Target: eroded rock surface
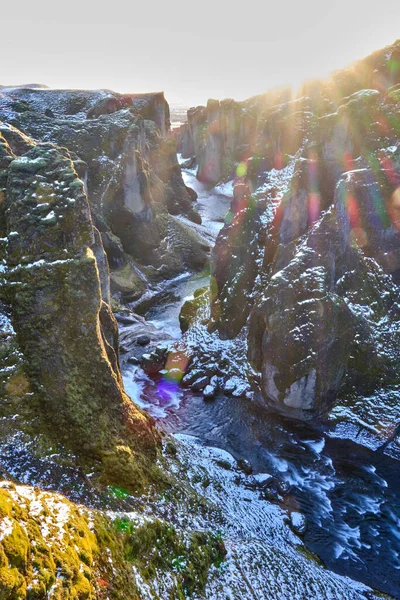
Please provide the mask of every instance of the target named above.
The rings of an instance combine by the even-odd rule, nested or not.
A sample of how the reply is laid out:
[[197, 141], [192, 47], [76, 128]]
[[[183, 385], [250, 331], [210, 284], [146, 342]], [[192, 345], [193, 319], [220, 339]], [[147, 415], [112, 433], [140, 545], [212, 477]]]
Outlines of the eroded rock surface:
[[[199, 177], [213, 183], [235, 173], [235, 188], [230, 213], [216, 243], [212, 261], [210, 328], [223, 340], [247, 336], [250, 381], [261, 379], [259, 389], [265, 401], [293, 416], [303, 418], [325, 417], [335, 402], [348, 397], [366, 397], [397, 384], [400, 368], [399, 339], [400, 329], [398, 299], [400, 243], [399, 226], [400, 170], [399, 71], [393, 68], [393, 58], [400, 48], [398, 42], [333, 75], [330, 80], [306, 83], [295, 98], [286, 90], [275, 91], [240, 103], [210, 101], [207, 106], [188, 111], [188, 123], [180, 133], [180, 148], [184, 156], [196, 155]], [[231, 162], [227, 172], [222, 166]]]
[[198, 223], [202, 220], [192, 205], [197, 195], [184, 184], [176, 157], [176, 144], [169, 136], [169, 107], [162, 94], [124, 95], [102, 90], [94, 91], [12, 88], [3, 91], [0, 100], [0, 118], [38, 141], [54, 143], [70, 150], [79, 175], [84, 182], [91, 208], [94, 223], [100, 232], [110, 265], [112, 292], [124, 300], [136, 300], [153, 283], [176, 275], [182, 271], [182, 265], [188, 269], [201, 269], [208, 260], [208, 244], [176, 217], [181, 214]]
[[14, 343], [18, 358], [4, 373], [2, 396], [2, 413], [8, 406], [21, 407], [34, 432], [45, 435], [49, 443], [59, 444], [67, 452], [76, 454], [78, 462], [97, 464], [98, 474], [111, 481], [122, 477], [117, 468], [122, 468], [132, 487], [141, 486], [143, 460], [154, 460], [157, 452], [157, 436], [150, 418], [140, 411], [124, 392], [118, 362], [118, 333], [115, 319], [109, 305], [110, 300], [107, 262], [98, 232], [93, 227], [89, 203], [68, 151], [48, 143], [24, 145], [27, 139], [22, 135], [18, 144], [18, 132], [12, 128], [9, 144], [1, 137], [2, 248], [1, 297], [10, 314], [15, 337], [12, 342], [12, 330], [5, 331], [9, 351]]

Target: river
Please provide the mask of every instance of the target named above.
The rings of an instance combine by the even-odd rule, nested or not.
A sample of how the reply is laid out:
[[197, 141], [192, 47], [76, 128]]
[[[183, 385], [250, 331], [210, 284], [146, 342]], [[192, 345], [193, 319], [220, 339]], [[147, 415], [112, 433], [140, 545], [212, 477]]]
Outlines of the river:
[[[362, 582], [400, 599], [400, 493], [399, 462], [383, 453], [349, 441], [332, 437], [327, 432], [285, 419], [248, 401], [218, 394], [212, 402], [204, 402], [202, 395], [181, 388], [174, 383], [151, 379], [137, 366], [124, 364], [123, 369], [124, 383], [130, 396], [156, 418], [161, 426], [171, 433], [183, 433], [199, 437], [207, 444], [225, 449], [238, 459], [245, 459], [250, 462], [255, 473], [274, 475], [281, 483], [286, 492], [281, 501], [283, 509], [298, 510], [306, 516], [307, 525], [304, 540], [309, 549], [316, 553], [329, 569]], [[173, 299], [153, 307], [145, 317], [170, 338], [178, 339], [180, 335], [178, 318], [180, 309], [186, 298], [208, 283], [208, 274], [193, 275], [185, 274], [170, 283]], [[202, 216], [203, 224], [196, 229], [212, 244], [223, 223], [223, 217], [229, 209], [229, 198], [219, 191], [198, 182], [192, 172], [183, 171], [184, 182], [198, 192], [197, 208]]]

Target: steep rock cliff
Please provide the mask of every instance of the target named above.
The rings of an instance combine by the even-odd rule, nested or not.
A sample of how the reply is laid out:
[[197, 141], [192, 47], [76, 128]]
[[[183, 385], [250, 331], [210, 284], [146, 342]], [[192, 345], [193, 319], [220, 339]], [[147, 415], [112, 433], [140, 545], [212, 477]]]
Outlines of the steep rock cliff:
[[72, 453], [83, 467], [90, 465], [105, 482], [128, 480], [128, 486], [139, 489], [143, 486], [143, 465], [155, 460], [157, 452], [158, 437], [150, 418], [139, 410], [124, 392], [118, 362], [118, 336], [116, 323], [110, 308], [108, 266], [99, 234], [93, 227], [88, 199], [68, 151], [48, 143], [37, 145], [14, 128], [2, 125], [0, 174], [1, 196], [0, 204], [2, 235], [1, 299], [11, 318], [11, 326], [3, 319], [2, 353], [9, 357], [8, 365], [2, 372], [1, 410], [6, 419], [13, 408], [25, 415], [25, 422], [16, 421], [12, 434], [31, 431], [38, 439], [44, 436], [48, 453], [52, 443], [68, 455]]
[[399, 64], [397, 59], [400, 45], [397, 43], [336, 74], [326, 81], [306, 83], [294, 99], [286, 90], [276, 91], [239, 103], [210, 101], [206, 107], [189, 111], [188, 124], [181, 135], [180, 146], [183, 153], [197, 155], [198, 177], [213, 183], [230, 174], [220, 166], [233, 160], [235, 177], [234, 196], [226, 223], [219, 236], [214, 250], [211, 286], [211, 327], [223, 340], [246, 334], [250, 366], [261, 379], [259, 390], [267, 402], [293, 416], [304, 418], [327, 415], [335, 400], [356, 397], [359, 405], [361, 398], [399, 384], [400, 361], [399, 344], [400, 326], [398, 305], [400, 241], [398, 211], [400, 180]]
[[175, 216], [182, 214], [197, 222], [201, 219], [193, 207], [194, 192], [184, 185], [177, 160], [175, 144], [169, 137], [169, 107], [162, 94], [123, 95], [112, 92], [13, 88], [3, 91], [0, 100], [0, 117], [38, 141], [56, 143], [72, 152], [76, 167], [84, 183], [91, 207], [94, 223], [100, 231], [111, 269], [112, 291], [126, 300], [139, 298], [149, 284], [179, 274], [183, 265], [188, 269], [202, 268], [208, 259], [208, 245]]
[[318, 117], [335, 112], [344, 99], [357, 101], [359, 90], [372, 90], [372, 95], [389, 91], [391, 102], [397, 97], [400, 81], [399, 66], [399, 42], [377, 51], [347, 68], [334, 72], [328, 80], [306, 81], [295, 95], [290, 88], [275, 89], [241, 102], [230, 100], [209, 100], [206, 106], [191, 108], [188, 112], [187, 123], [181, 126], [177, 136], [179, 150], [184, 158], [194, 157], [197, 163], [197, 175], [200, 180], [215, 184], [222, 179], [228, 179], [233, 176], [235, 163], [253, 157], [263, 161], [268, 170], [273, 167], [282, 168], [283, 153], [295, 154], [304, 135], [304, 126], [310, 127]]

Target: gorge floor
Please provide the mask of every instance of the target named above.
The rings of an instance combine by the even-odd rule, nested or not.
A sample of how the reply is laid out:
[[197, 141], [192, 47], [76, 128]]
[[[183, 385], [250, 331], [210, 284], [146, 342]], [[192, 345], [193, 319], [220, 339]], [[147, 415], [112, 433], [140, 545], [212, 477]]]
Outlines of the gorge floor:
[[[400, 597], [400, 512], [398, 472], [398, 461], [384, 453], [354, 442], [331, 436], [329, 431], [317, 430], [282, 418], [261, 407], [251, 405], [247, 400], [219, 395], [211, 402], [205, 402], [201, 394], [181, 388], [175, 383], [150, 379], [139, 366], [125, 363], [123, 373], [126, 390], [137, 403], [154, 416], [161, 427], [173, 434], [194, 436], [207, 446], [224, 449], [237, 459], [247, 460], [253, 468], [253, 474], [260, 478], [270, 474], [282, 482], [285, 492], [278, 503], [283, 512], [304, 514], [307, 524], [304, 536], [305, 545], [321, 558], [330, 570], [366, 584], [396, 598]], [[180, 335], [178, 316], [185, 299], [208, 283], [208, 274], [194, 275], [187, 274], [173, 281], [170, 286], [172, 300], [162, 302], [148, 311], [146, 317], [169, 341], [178, 339]], [[197, 181], [192, 172], [183, 171], [185, 183], [196, 190], [199, 196], [196, 206], [203, 217], [203, 225], [196, 227], [209, 242], [215, 240], [229, 206], [229, 199], [217, 189], [211, 189]]]

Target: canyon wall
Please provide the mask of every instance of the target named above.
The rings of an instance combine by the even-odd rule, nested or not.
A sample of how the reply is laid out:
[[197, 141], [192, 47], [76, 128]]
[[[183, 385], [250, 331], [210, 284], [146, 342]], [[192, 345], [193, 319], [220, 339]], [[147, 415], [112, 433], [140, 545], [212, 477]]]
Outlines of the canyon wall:
[[382, 93], [399, 84], [399, 44], [397, 43], [377, 51], [347, 68], [334, 72], [328, 80], [307, 80], [295, 94], [291, 88], [276, 88], [241, 102], [228, 99], [222, 101], [210, 99], [206, 106], [199, 106], [190, 109], [187, 114], [187, 123], [181, 126], [177, 134], [179, 151], [184, 159], [194, 158], [197, 164], [197, 178], [213, 185], [223, 180], [229, 180], [235, 173], [235, 164], [251, 157], [264, 158], [268, 169], [275, 166], [280, 167], [279, 152], [295, 153], [303, 136], [303, 119], [315, 119], [335, 112], [345, 98], [362, 90], [374, 90]]
[[[191, 253], [202, 240], [180, 228], [180, 222], [168, 213], [168, 195], [180, 188], [190, 210], [192, 200], [181, 179], [168, 145], [155, 121], [134, 121], [122, 110], [114, 123], [100, 119], [55, 122], [52, 116], [41, 117], [29, 110], [14, 114], [15, 105], [9, 114], [9, 121], [25, 121], [25, 132], [38, 128], [35, 140], [9, 123], [0, 122], [0, 197], [1, 265], [0, 271], [1, 331], [0, 349], [3, 360], [1, 387], [2, 443], [16, 444], [15, 437], [28, 436], [30, 451], [39, 458], [57, 448], [67, 462], [92, 470], [95, 479], [105, 483], [123, 484], [125, 488], [140, 491], [152, 478], [159, 447], [159, 436], [150, 417], [139, 409], [124, 392], [118, 358], [118, 328], [111, 309], [109, 265], [102, 241], [109, 236], [116, 243], [112, 227], [122, 235], [121, 250], [123, 261], [139, 255], [143, 247], [128, 245], [135, 242], [135, 231], [148, 228], [143, 235], [144, 243], [158, 226], [159, 243], [168, 246], [174, 241], [172, 268], [181, 271], [184, 253]], [[101, 152], [96, 163], [95, 154], [101, 144], [118, 153], [107, 178], [102, 166], [107, 160]], [[155, 103], [158, 111], [154, 116], [168, 125], [165, 101]], [[119, 219], [122, 227], [130, 227], [133, 240], [125, 239], [118, 227]], [[3, 96], [2, 100], [6, 105], [11, 98]], [[159, 239], [165, 231], [167, 240]]]
[[0, 92], [0, 119], [17, 128], [38, 142], [50, 142], [69, 149], [89, 199], [93, 221], [100, 232], [111, 270], [111, 289], [115, 296], [125, 301], [139, 299], [151, 284], [181, 274], [182, 268], [201, 269], [208, 260], [208, 245], [176, 216], [182, 215], [198, 224], [202, 220], [192, 205], [197, 195], [184, 184], [176, 157], [175, 143], [169, 136], [169, 108], [163, 94], [123, 95], [104, 90], [92, 91], [13, 88], [2, 88]]
[[400, 383], [400, 330], [399, 295], [400, 242], [399, 227], [400, 177], [400, 43], [396, 43], [347, 69], [336, 73], [329, 80], [306, 83], [295, 98], [286, 90], [276, 91], [239, 103], [210, 101], [207, 106], [188, 111], [188, 123], [180, 133], [180, 150], [184, 156], [195, 155], [199, 178], [212, 183], [235, 176], [234, 196], [226, 223], [218, 238], [213, 255], [210, 330], [216, 330], [222, 339], [233, 339], [246, 332], [249, 359], [264, 400], [278, 409], [300, 418], [325, 417], [336, 400], [354, 395], [359, 398]]

